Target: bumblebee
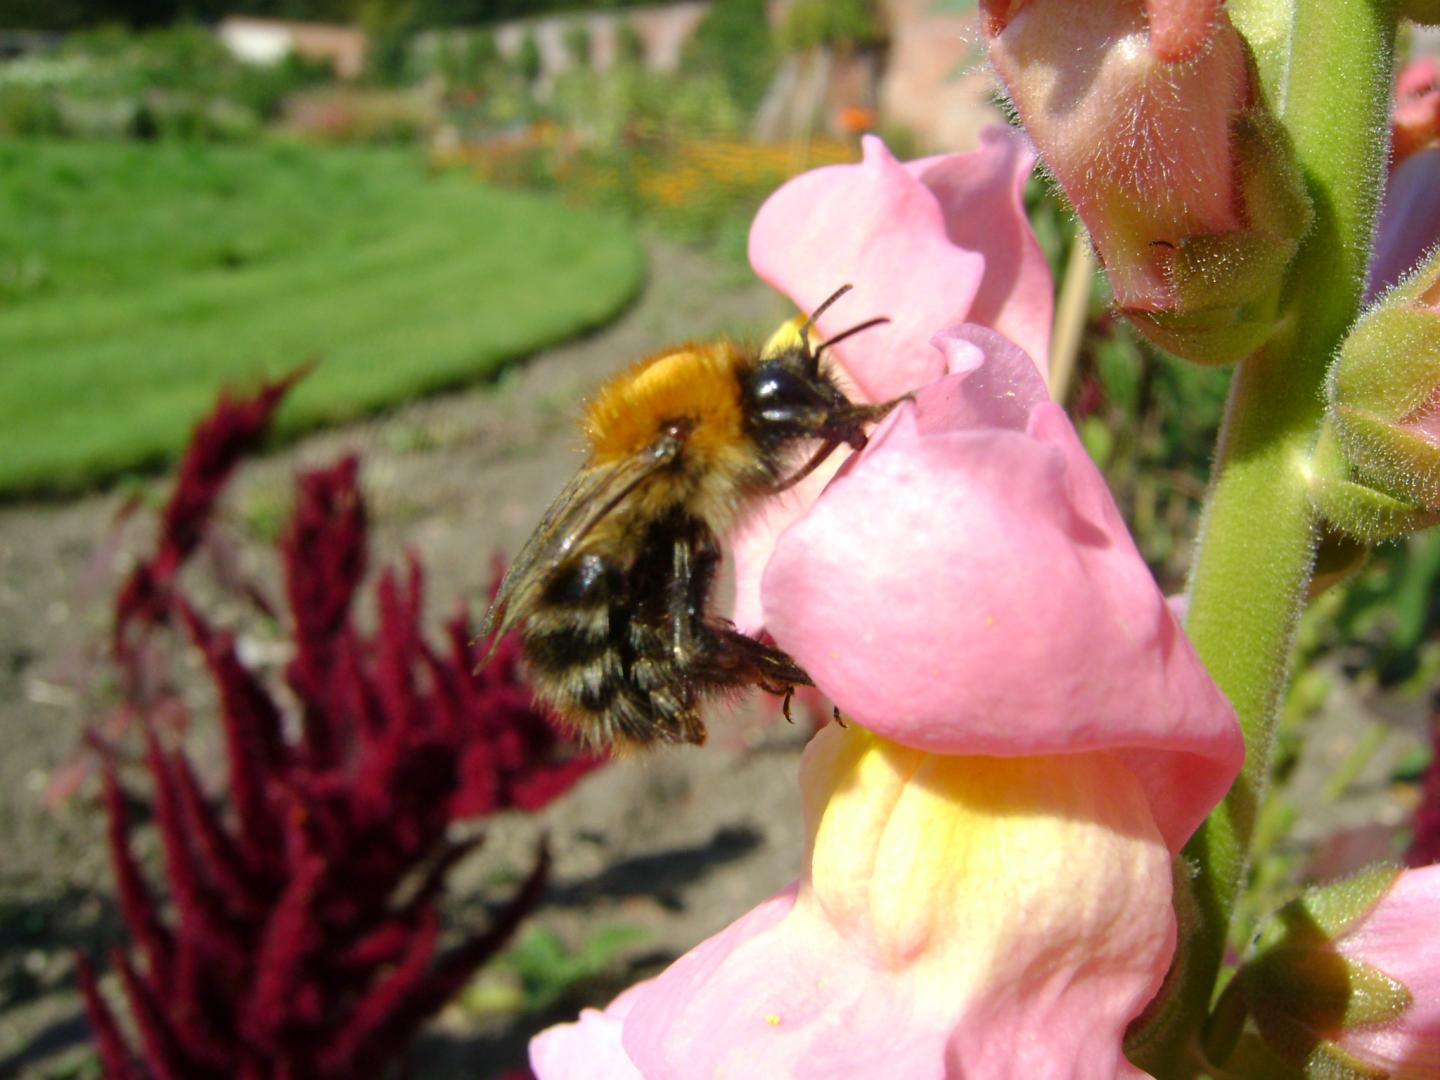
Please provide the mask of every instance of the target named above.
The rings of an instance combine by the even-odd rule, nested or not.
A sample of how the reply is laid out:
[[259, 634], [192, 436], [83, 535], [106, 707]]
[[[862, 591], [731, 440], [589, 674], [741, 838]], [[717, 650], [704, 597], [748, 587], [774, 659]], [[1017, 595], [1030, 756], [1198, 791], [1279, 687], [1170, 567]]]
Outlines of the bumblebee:
[[[721, 558], [718, 540], [747, 506], [798, 483], [843, 444], [858, 450], [866, 444], [866, 426], [886, 415], [898, 401], [875, 405], [851, 403], [820, 361], [826, 348], [888, 319], [870, 319], [811, 349], [809, 331], [820, 315], [851, 288], [847, 284], [825, 301], [801, 326], [794, 342], [757, 352], [728, 341], [684, 344], [642, 360], [612, 379], [585, 405], [583, 424], [589, 459], [554, 501], [504, 577], [481, 629], [496, 641], [518, 625], [536, 695], [590, 744], [626, 747], [661, 742], [703, 743], [707, 733], [697, 709], [701, 698], [754, 685], [785, 694], [812, 681], [784, 652], [740, 633], [707, 609]], [[796, 459], [800, 444], [819, 441], [808, 457]]]

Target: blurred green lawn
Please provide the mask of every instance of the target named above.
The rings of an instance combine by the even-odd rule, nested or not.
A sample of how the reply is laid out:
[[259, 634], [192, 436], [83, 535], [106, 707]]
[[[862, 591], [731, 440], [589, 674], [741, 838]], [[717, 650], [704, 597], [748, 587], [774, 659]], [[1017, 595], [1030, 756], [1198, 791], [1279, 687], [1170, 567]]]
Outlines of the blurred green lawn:
[[353, 417], [368, 410], [491, 373], [500, 365], [599, 324], [635, 294], [644, 276], [643, 250], [625, 224], [526, 194], [488, 188], [459, 173], [429, 174], [415, 151], [301, 146], [18, 142], [0, 145], [0, 495], [70, 491], [173, 456], [222, 384], [243, 385], [319, 356], [322, 364], [294, 393], [277, 421], [282, 432]]

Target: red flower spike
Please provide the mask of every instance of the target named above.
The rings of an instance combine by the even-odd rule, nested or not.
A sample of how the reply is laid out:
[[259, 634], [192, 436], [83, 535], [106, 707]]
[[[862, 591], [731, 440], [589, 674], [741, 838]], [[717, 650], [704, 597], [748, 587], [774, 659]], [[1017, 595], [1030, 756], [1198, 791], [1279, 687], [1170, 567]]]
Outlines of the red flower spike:
[[[182, 818], [177, 784], [172, 767], [161, 749], [153, 728], [146, 724], [147, 764], [156, 789], [155, 815], [165, 854], [167, 877], [175, 900], [182, 914], [181, 931], [202, 941], [208, 967], [221, 966], [222, 972], [209, 971], [210, 976], [237, 977], [244, 971], [247, 959], [244, 949], [235, 939], [233, 925], [223, 907], [223, 903], [201, 868], [191, 844], [191, 833]], [[175, 997], [189, 1001], [196, 987], [187, 986], [185, 978], [178, 978]], [[181, 960], [194, 951], [181, 948]]]
[[1431, 716], [1431, 739], [1434, 752], [1423, 778], [1421, 801], [1414, 815], [1412, 839], [1404, 859], [1406, 866], [1417, 867], [1440, 863], [1440, 711]]
[[145, 1049], [147, 1067], [158, 1080], [220, 1080], [220, 1075], [205, 1068], [186, 1054], [169, 1023], [154, 987], [139, 976], [123, 953], [112, 952], [112, 960], [118, 971]]
[[325, 859], [318, 854], [304, 860], [297, 866], [263, 930], [256, 959], [251, 993], [240, 1022], [242, 1034], [262, 1048], [279, 1050], [275, 1039], [286, 1022], [291, 997], [302, 976], [306, 961], [320, 943], [322, 934], [314, 908], [317, 890], [326, 872]]
[[75, 954], [76, 979], [95, 1038], [96, 1049], [107, 1080], [144, 1080], [144, 1075], [125, 1043], [112, 1011], [100, 993], [91, 964], [83, 954]]
[[146, 957], [152, 981], [161, 988], [168, 985], [174, 950], [174, 943], [169, 932], [160, 921], [156, 904], [129, 847], [129, 815], [112, 764], [106, 761], [103, 768], [103, 799], [108, 815], [107, 838], [116, 880], [118, 898], [126, 924]]
[[336, 703], [331, 700], [342, 677], [335, 669], [336, 657], [348, 634], [351, 604], [366, 568], [366, 514], [357, 484], [358, 458], [351, 455], [330, 468], [303, 473], [298, 480], [298, 497], [293, 522], [281, 542], [287, 594], [294, 620], [296, 656], [287, 669], [287, 679], [304, 705], [304, 732], [307, 749], [317, 762], [333, 761], [342, 734], [336, 728]]
[[216, 886], [230, 909], [229, 913], [235, 918], [248, 919], [260, 917], [264, 910], [264, 903], [232, 839], [222, 826], [216, 811], [206, 799], [187, 759], [177, 753], [171, 759], [184, 830], [193, 838], [206, 875]]
[[390, 972], [375, 985], [357, 1005], [349, 1022], [340, 1032], [334, 1044], [319, 1059], [319, 1074], [328, 1077], [347, 1077], [355, 1074], [361, 1062], [386, 1049], [384, 1042], [387, 1026], [422, 979], [438, 938], [438, 919], [433, 911], [428, 911], [421, 918], [404, 954]]
[[273, 382], [267, 383], [251, 398], [236, 398], [224, 391], [212, 413], [197, 425], [180, 465], [176, 485], [164, 510], [155, 555], [137, 565], [117, 595], [112, 649], [117, 660], [123, 657], [128, 648], [126, 636], [129, 623], [158, 624], [168, 619], [171, 583], [175, 574], [200, 544], [219, 495], [237, 463], [262, 440], [273, 414], [290, 388], [311, 369], [308, 364]]
[[368, 1045], [377, 1051], [383, 1046], [403, 1046], [412, 1038], [423, 1022], [468, 983], [478, 969], [500, 951], [521, 923], [535, 908], [543, 895], [550, 868], [549, 848], [542, 844], [531, 872], [516, 894], [494, 918], [486, 931], [469, 939], [437, 960], [411, 994], [375, 1032]]
[[[367, 635], [354, 626], [354, 598], [366, 564], [366, 519], [353, 458], [301, 477], [296, 516], [281, 546], [296, 652], [284, 675], [299, 704], [297, 722], [289, 722], [272, 687], [242, 663], [232, 633], [216, 629], [188, 600], [174, 573], [195, 546], [232, 463], [216, 431], [236, 431], [236, 403], [227, 401], [200, 433], [210, 448], [191, 452], [157, 552], [123, 587], [115, 658], [136, 674], [126, 684], [126, 710], [142, 719], [168, 892], [164, 916], [129, 849], [126, 807], [111, 764], [106, 764], [105, 797], [123, 914], [148, 963], [117, 960], [144, 1062], [134, 1076], [268, 1080], [333, 1076], [349, 1080], [381, 1074], [399, 1058], [418, 1028], [495, 953], [541, 897], [547, 860], [543, 853], [528, 881], [485, 930], [437, 958], [438, 904], [448, 873], [479, 841], [457, 844], [445, 836], [456, 816], [543, 805], [601, 760], [572, 756], [521, 682], [516, 642], [502, 642], [492, 665], [479, 672], [464, 618], [451, 623], [445, 649], [431, 649], [420, 630], [424, 577], [416, 559], [376, 584], [377, 627]], [[184, 753], [165, 749], [155, 702], [173, 699], [170, 651], [153, 631], [179, 618], [218, 692], [230, 787], [223, 805], [207, 796]], [[90, 1010], [106, 1061], [122, 1062], [127, 1054], [124, 1035], [97, 994]], [[216, 584], [234, 590], [244, 584], [231, 574]], [[273, 401], [243, 414], [254, 421]]]
[[264, 855], [278, 840], [278, 826], [266, 796], [266, 776], [285, 757], [278, 710], [270, 697], [238, 659], [229, 635], [216, 635], [193, 608], [183, 603], [180, 608], [193, 641], [202, 650], [221, 697], [221, 717], [225, 727], [230, 786], [241, 823], [241, 846], [247, 858], [256, 863], [263, 861]]
[[160, 551], [157, 562], [163, 566], [182, 561], [197, 548], [215, 503], [238, 462], [259, 445], [273, 415], [290, 388], [311, 369], [308, 364], [273, 382], [265, 383], [252, 398], [237, 398], [223, 391], [215, 408], [196, 428], [180, 466], [176, 487], [163, 513]]

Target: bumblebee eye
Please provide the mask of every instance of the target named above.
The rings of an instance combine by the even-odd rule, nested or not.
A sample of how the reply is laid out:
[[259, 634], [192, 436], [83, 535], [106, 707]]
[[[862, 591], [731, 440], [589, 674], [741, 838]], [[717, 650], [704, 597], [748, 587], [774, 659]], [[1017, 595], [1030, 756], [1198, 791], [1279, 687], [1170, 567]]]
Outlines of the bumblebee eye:
[[814, 382], [777, 363], [763, 365], [753, 378], [749, 389], [756, 416], [765, 424], [787, 425], [812, 413], [817, 409], [825, 410], [830, 403]]

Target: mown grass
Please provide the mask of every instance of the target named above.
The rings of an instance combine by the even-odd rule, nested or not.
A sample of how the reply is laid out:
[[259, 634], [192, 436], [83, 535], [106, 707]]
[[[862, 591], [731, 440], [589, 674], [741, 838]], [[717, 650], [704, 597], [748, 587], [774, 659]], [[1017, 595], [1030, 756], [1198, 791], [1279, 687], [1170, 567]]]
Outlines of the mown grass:
[[415, 154], [394, 150], [253, 146], [15, 143], [0, 145], [0, 495], [66, 492], [171, 458], [222, 385], [245, 385], [318, 357], [321, 364], [293, 395], [277, 421], [282, 432], [347, 418], [433, 390], [491, 374], [500, 365], [601, 323], [633, 296], [643, 277], [643, 255], [633, 234], [621, 223], [523, 193], [495, 190], [456, 173], [430, 174]]

